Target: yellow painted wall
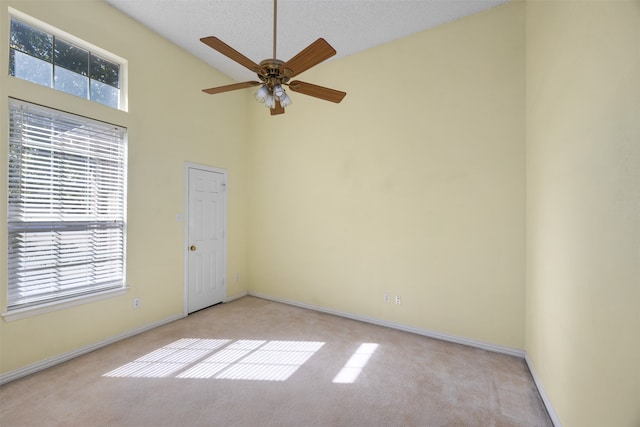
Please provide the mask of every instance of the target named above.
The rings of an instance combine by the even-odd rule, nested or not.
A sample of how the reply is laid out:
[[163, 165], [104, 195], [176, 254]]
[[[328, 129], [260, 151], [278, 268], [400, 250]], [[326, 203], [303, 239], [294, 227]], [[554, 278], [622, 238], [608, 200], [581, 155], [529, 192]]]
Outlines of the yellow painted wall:
[[[309, 70], [299, 79], [349, 92], [339, 105], [292, 93], [293, 103], [284, 116], [270, 117], [265, 108], [251, 108], [253, 122], [249, 154], [250, 291], [262, 294], [518, 349], [524, 348], [525, 242], [524, 149], [525, 122], [524, 3], [515, 2]], [[402, 296], [401, 305], [383, 303], [383, 292]]]
[[640, 221], [640, 1], [560, 1], [530, 1], [527, 5], [527, 298], [526, 351], [563, 426], [570, 427], [609, 426], [640, 427]]
[[[183, 305], [183, 224], [174, 220], [183, 210], [183, 165], [186, 160], [229, 169], [228, 278], [240, 272], [240, 282], [229, 281], [229, 296], [250, 291], [518, 349], [525, 349], [563, 426], [639, 426], [640, 360], [640, 87], [640, 1], [539, 1], [515, 2], [309, 70], [301, 79], [349, 92], [340, 106], [292, 93], [294, 103], [283, 116], [272, 117], [247, 94], [202, 95], [199, 89], [227, 83], [228, 79], [100, 1], [55, 1], [1, 0], [0, 70], [7, 70], [7, 6], [11, 6], [129, 60], [129, 113], [120, 112], [0, 74], [0, 129], [7, 127], [7, 97], [11, 96], [116, 123], [129, 129], [128, 291], [127, 295], [14, 322], [0, 321], [0, 372], [6, 373], [181, 313]], [[0, 223], [6, 223], [6, 173], [0, 173]], [[0, 165], [6, 165], [7, 132], [0, 132]], [[402, 305], [384, 304], [383, 292], [402, 296]], [[132, 297], [142, 297], [143, 309], [132, 310]], [[0, 264], [6, 264], [6, 245], [0, 245]], [[0, 312], [6, 308], [6, 292], [0, 292]], [[6, 284], [6, 269], [0, 269], [0, 283]], [[0, 226], [0, 241], [6, 241], [6, 228]]]
[[[229, 83], [227, 78], [101, 1], [49, 1], [3, 0], [0, 10], [0, 83], [0, 166], [0, 224], [6, 224], [7, 98], [14, 97], [111, 122], [128, 128], [129, 154], [127, 282], [131, 288], [127, 295], [11, 322], [0, 320], [0, 372], [5, 373], [180, 314], [183, 310], [183, 222], [176, 222], [176, 213], [184, 213], [184, 162], [188, 161], [229, 169], [228, 217], [228, 278], [240, 273], [241, 281], [228, 280], [228, 296], [246, 293], [246, 205], [247, 189], [246, 160], [247, 152], [245, 124], [248, 96], [220, 97], [214, 98], [202, 93], [202, 88]], [[121, 112], [78, 98], [7, 76], [8, 64], [8, 5], [124, 58], [129, 61], [129, 113]], [[0, 312], [6, 311], [6, 267], [0, 270]], [[0, 265], [6, 266], [6, 244], [0, 244]], [[142, 298], [142, 309], [132, 310], [132, 297]], [[7, 242], [6, 227], [0, 227], [0, 242]]]

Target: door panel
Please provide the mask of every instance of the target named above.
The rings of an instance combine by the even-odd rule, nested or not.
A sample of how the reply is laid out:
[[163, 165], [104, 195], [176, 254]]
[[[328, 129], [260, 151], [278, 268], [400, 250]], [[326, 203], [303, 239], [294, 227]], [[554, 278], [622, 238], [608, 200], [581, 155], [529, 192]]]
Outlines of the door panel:
[[187, 305], [189, 313], [224, 301], [226, 296], [225, 271], [225, 216], [226, 210], [224, 193], [226, 184], [224, 173], [190, 167], [188, 173], [188, 211], [187, 215], [188, 227], [187, 245], [188, 249], [187, 264], [188, 273], [187, 284]]

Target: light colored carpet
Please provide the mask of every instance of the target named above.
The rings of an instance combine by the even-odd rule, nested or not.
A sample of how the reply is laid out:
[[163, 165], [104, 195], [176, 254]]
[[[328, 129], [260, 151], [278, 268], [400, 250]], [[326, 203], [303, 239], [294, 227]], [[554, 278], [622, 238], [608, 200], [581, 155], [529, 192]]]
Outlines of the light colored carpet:
[[552, 426], [524, 361], [516, 358], [251, 297], [245, 297], [233, 302], [216, 306], [30, 376], [0, 387], [0, 423], [3, 427], [24, 426], [404, 426]]

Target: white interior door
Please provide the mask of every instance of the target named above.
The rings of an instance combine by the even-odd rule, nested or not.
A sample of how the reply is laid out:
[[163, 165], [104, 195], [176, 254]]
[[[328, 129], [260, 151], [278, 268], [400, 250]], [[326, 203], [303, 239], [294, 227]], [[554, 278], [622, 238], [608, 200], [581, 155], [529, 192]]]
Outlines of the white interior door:
[[224, 301], [226, 297], [226, 229], [226, 171], [203, 167], [187, 165], [188, 195], [186, 220], [187, 240], [186, 256], [187, 282], [186, 286], [187, 314]]

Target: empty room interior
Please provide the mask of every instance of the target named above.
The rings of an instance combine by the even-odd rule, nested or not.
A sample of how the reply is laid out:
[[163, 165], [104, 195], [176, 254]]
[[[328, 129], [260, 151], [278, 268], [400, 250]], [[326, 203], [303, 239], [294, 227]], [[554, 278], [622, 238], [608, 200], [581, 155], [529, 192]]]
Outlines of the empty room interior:
[[[287, 89], [293, 101], [284, 114], [272, 114], [254, 98], [255, 88], [211, 95], [202, 90], [239, 82], [122, 11], [127, 1], [2, 0], [0, 44], [0, 165], [0, 263], [0, 393], [15, 390], [37, 400], [19, 382], [104, 347], [118, 346], [128, 338], [210, 314], [213, 323], [236, 303], [246, 314], [281, 304], [303, 328], [305, 315], [324, 323], [322, 315], [411, 334], [523, 361], [553, 425], [640, 427], [640, 45], [640, 0], [500, 0], [492, 7], [322, 63], [304, 71], [301, 80], [347, 92], [341, 103], [327, 102], [291, 85]], [[26, 105], [69, 114], [125, 130], [123, 233], [123, 284], [98, 297], [73, 299], [70, 303], [19, 301], [14, 294], [12, 217], [15, 196], [8, 170], [13, 160], [14, 111]], [[17, 77], [12, 65], [17, 56], [10, 32], [12, 19], [19, 19], [62, 38], [88, 43], [120, 60], [119, 104], [115, 108]], [[208, 260], [220, 281], [217, 300], [193, 307], [193, 258], [202, 247], [190, 240], [198, 206], [189, 202], [198, 170], [220, 177], [220, 252]], [[281, 1], [278, 37], [286, 38], [288, 10], [359, 4], [363, 15], [378, 2], [399, 8], [415, 2]], [[262, 11], [266, 51], [252, 61], [271, 56], [272, 1], [247, 2]], [[216, 35], [244, 54], [252, 50], [211, 29], [199, 37]], [[179, 7], [185, 1], [148, 1], [152, 7]], [[324, 33], [293, 43], [293, 55]], [[205, 54], [223, 62], [232, 60], [202, 44]], [[305, 342], [329, 342], [330, 337], [307, 336]], [[320, 345], [309, 360], [323, 359]], [[388, 13], [387, 20], [402, 19], [402, 14]], [[243, 21], [229, 25], [242, 33]], [[245, 81], [257, 78], [245, 68]], [[242, 325], [242, 317], [234, 317], [234, 328]], [[313, 15], [294, 15], [312, 22]], [[423, 0], [437, 8], [441, 1]], [[339, 53], [340, 45], [326, 37]], [[248, 380], [246, 387], [262, 387]]]

